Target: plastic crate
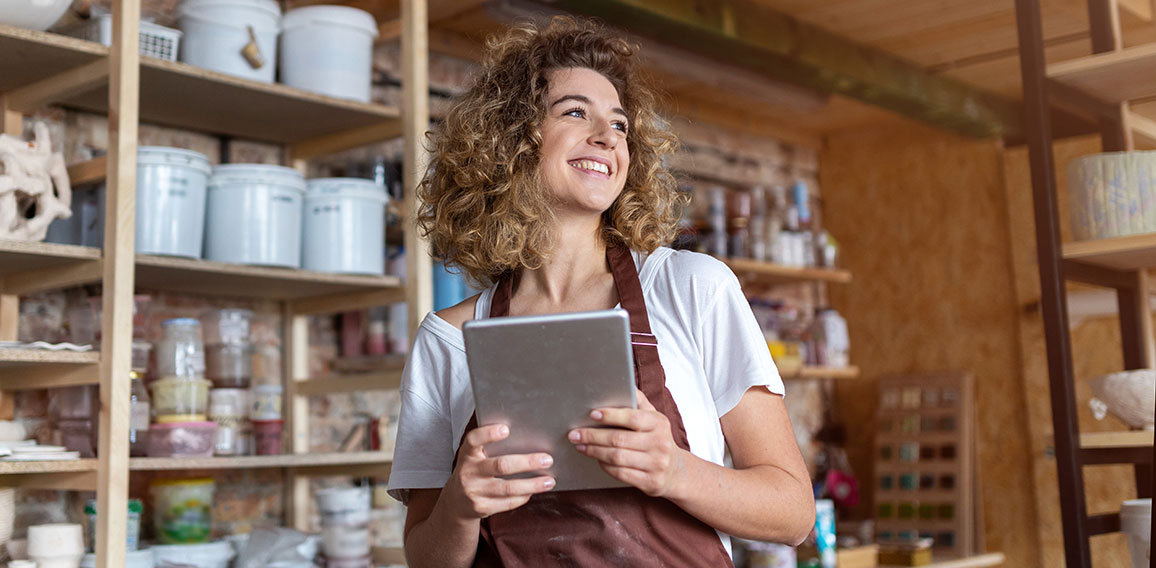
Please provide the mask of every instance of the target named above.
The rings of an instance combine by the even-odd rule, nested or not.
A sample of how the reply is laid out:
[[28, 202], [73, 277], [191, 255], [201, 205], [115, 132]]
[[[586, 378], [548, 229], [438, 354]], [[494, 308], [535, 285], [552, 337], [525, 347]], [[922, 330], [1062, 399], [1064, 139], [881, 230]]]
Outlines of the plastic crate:
[[[139, 34], [140, 48], [141, 55], [172, 61], [177, 61], [179, 44], [182, 33], [180, 30], [169, 28], [145, 21], [141, 21]], [[106, 45], [111, 45], [112, 39], [112, 14], [103, 14], [94, 17], [85, 22], [70, 27], [60, 31], [65, 35], [99, 43]]]

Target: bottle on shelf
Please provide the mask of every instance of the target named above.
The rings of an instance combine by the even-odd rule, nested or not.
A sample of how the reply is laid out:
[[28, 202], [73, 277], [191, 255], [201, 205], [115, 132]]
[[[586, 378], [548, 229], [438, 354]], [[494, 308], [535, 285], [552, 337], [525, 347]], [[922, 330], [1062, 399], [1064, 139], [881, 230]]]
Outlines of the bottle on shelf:
[[708, 213], [708, 221], [710, 229], [707, 252], [717, 257], [724, 258], [727, 254], [726, 199], [726, 190], [721, 186], [713, 186], [710, 190], [710, 197]]
[[728, 253], [729, 257], [750, 258], [749, 243], [749, 221], [751, 214], [751, 206], [752, 196], [747, 191], [737, 191], [731, 193], [729, 216]]
[[149, 394], [143, 379], [143, 371], [134, 369], [130, 374], [130, 425], [129, 440], [130, 456], [148, 456], [148, 436], [151, 412]]
[[766, 241], [767, 223], [767, 214], [766, 193], [764, 187], [756, 186], [750, 190], [751, 200], [751, 211], [749, 227], [749, 257], [757, 261], [767, 261], [767, 245]]

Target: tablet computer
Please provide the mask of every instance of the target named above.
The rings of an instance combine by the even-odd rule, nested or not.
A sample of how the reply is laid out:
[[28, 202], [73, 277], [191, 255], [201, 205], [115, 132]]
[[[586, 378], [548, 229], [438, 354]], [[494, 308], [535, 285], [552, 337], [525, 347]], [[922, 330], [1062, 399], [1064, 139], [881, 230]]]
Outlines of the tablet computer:
[[637, 408], [634, 371], [627, 311], [619, 309], [599, 311], [508, 317], [468, 321], [463, 326], [467, 358], [479, 426], [504, 422], [511, 430], [508, 438], [486, 446], [486, 456], [546, 452], [555, 459], [551, 468], [511, 477], [555, 476], [555, 490], [593, 489], [626, 486], [602, 470], [596, 460], [577, 451], [567, 437], [571, 429], [599, 425], [588, 416], [593, 409], [608, 407]]

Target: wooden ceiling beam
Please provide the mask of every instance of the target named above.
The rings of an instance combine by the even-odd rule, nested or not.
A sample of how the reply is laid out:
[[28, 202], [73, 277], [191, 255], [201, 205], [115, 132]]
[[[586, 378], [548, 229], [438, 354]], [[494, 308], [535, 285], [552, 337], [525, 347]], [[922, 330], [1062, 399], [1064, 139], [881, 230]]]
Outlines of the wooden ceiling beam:
[[600, 19], [638, 34], [749, 69], [774, 80], [783, 81], [824, 92], [844, 95], [933, 125], [973, 137], [1018, 137], [1023, 129], [1019, 104], [949, 78], [935, 75], [886, 52], [860, 45], [765, 7], [738, 0], [536, 0], [541, 4]]

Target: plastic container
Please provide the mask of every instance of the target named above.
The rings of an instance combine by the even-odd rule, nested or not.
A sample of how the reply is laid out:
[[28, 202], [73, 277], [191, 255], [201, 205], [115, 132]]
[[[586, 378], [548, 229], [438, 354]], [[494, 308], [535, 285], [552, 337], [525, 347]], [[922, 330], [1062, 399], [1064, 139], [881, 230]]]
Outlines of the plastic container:
[[49, 29], [61, 18], [72, 4], [71, 0], [49, 0], [32, 2], [24, 0], [6, 0], [0, 2], [0, 24], [4, 24], [19, 27], [42, 31]]
[[194, 151], [165, 147], [140, 147], [138, 151], [137, 180], [137, 208], [135, 230], [135, 252], [201, 258], [204, 226], [206, 188], [211, 169], [207, 157]]
[[154, 424], [149, 431], [149, 457], [212, 457], [214, 450], [217, 425], [213, 422], [178, 422], [174, 423]]
[[[208, 543], [211, 524], [211, 510], [215, 485], [211, 478], [197, 478], [195, 479], [173, 479], [153, 481], [150, 486], [150, 492], [153, 498], [153, 514], [155, 534], [158, 541], [165, 544]], [[162, 558], [172, 558], [154, 545], [158, 565], [161, 565]]]
[[184, 35], [180, 56], [181, 61], [204, 68], [267, 83], [273, 82], [277, 65], [277, 40], [280, 29], [281, 14], [279, 4], [274, 0], [184, 0], [178, 10], [178, 23]]
[[28, 560], [17, 560], [13, 559], [7, 564], [8, 568], [37, 568], [36, 562]]
[[147, 388], [144, 384], [142, 374], [134, 370], [130, 374], [130, 425], [129, 436], [130, 456], [148, 456], [148, 431], [150, 426], [151, 412], [151, 400]]
[[152, 547], [156, 560], [154, 565], [158, 568], [229, 568], [230, 562], [235, 555], [235, 551], [228, 541], [223, 540], [199, 544], [180, 544], [158, 545]]
[[[142, 19], [139, 24], [139, 54], [169, 61], [176, 61], [182, 31], [165, 27]], [[112, 14], [97, 14], [88, 20], [60, 31], [64, 35], [75, 37], [111, 46], [112, 42]]]
[[151, 343], [141, 340], [134, 340], [132, 344], [131, 370], [141, 373], [142, 378], [148, 369], [153, 347]]
[[51, 390], [49, 403], [54, 417], [60, 420], [94, 419], [97, 415], [97, 409], [99, 405], [99, 387], [94, 385], [77, 386], [65, 387]]
[[176, 318], [167, 320], [163, 324], [163, 337], [158, 344], [156, 362], [158, 375], [163, 376], [203, 379], [205, 369], [204, 348], [199, 320], [191, 318]]
[[95, 419], [62, 419], [57, 422], [57, 426], [61, 434], [61, 443], [67, 450], [79, 452], [79, 458], [91, 458], [96, 457], [97, 439], [97, 427]]
[[279, 419], [273, 420], [257, 420], [252, 420], [254, 445], [256, 455], [280, 455], [282, 451], [283, 420]]
[[280, 80], [287, 85], [331, 96], [369, 102], [371, 93], [373, 44], [378, 34], [376, 21], [371, 14], [359, 9], [343, 6], [311, 6], [288, 11], [282, 20], [280, 64]]
[[[318, 490], [316, 496], [322, 526], [356, 526], [368, 524], [370, 519], [371, 503], [370, 494], [367, 488], [361, 487], [337, 487]], [[347, 554], [343, 557], [357, 556]]]
[[248, 440], [251, 435], [251, 425], [248, 420], [249, 396], [249, 391], [245, 389], [212, 389], [210, 393], [210, 405], [209, 416], [218, 426], [216, 433], [215, 454], [219, 456], [247, 455], [249, 450]]
[[252, 374], [253, 347], [247, 343], [210, 344], [206, 349], [206, 366], [205, 375], [217, 388], [248, 388]]
[[[154, 554], [151, 548], [139, 550], [130, 550], [126, 552], [124, 568], [154, 568], [155, 564]], [[96, 568], [96, 554], [90, 553], [84, 556], [80, 563], [80, 568]]]
[[360, 559], [370, 554], [371, 546], [369, 525], [365, 524], [360, 526], [349, 526], [345, 525], [333, 526], [322, 526], [322, 533], [323, 549], [327, 560], [340, 559]]
[[27, 554], [29, 559], [35, 561], [38, 567], [55, 568], [76, 568], [84, 554], [84, 547], [82, 529], [80, 524], [43, 524], [28, 527], [28, 543]]
[[[139, 547], [140, 524], [143, 507], [141, 500], [137, 499], [129, 499], [127, 505], [126, 530], [126, 550], [130, 552], [137, 551]], [[87, 550], [94, 551], [96, 541], [95, 537], [97, 517], [97, 500], [93, 499], [86, 502], [84, 511], [88, 523], [87, 528]], [[148, 556], [151, 563], [151, 552]]]
[[388, 197], [385, 187], [370, 180], [350, 178], [324, 178], [309, 181], [305, 197], [305, 208], [303, 234], [303, 268], [326, 272], [384, 274], [385, 224], [385, 209]]
[[301, 266], [301, 233], [303, 200], [306, 184], [303, 176], [295, 170], [280, 166], [253, 164], [230, 164], [217, 166], [209, 183], [206, 223], [206, 259], [232, 263], [297, 267]]
[[248, 344], [250, 341], [251, 325], [253, 313], [250, 309], [226, 309], [212, 310], [204, 313], [201, 318], [203, 329], [204, 340], [206, 344]]
[[1121, 531], [1127, 535], [1130, 554], [1133, 568], [1148, 568], [1150, 564], [1150, 558], [1152, 507], [1152, 498], [1123, 501], [1120, 514], [1121, 522]]
[[282, 418], [282, 394], [283, 390], [280, 385], [264, 384], [255, 386], [251, 389], [252, 395], [252, 403], [249, 415], [252, 420], [278, 420]]
[[167, 376], [153, 382], [149, 385], [151, 390], [151, 406], [157, 416], [186, 415], [206, 415], [208, 407], [208, 397], [210, 382], [204, 379]]

